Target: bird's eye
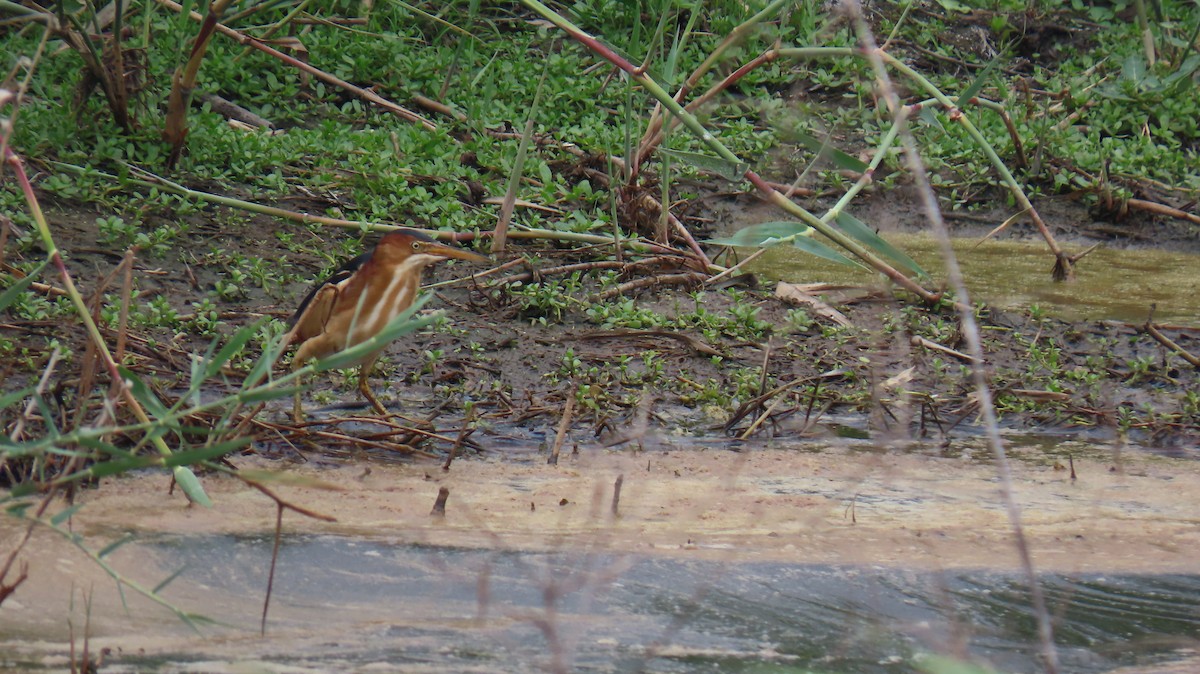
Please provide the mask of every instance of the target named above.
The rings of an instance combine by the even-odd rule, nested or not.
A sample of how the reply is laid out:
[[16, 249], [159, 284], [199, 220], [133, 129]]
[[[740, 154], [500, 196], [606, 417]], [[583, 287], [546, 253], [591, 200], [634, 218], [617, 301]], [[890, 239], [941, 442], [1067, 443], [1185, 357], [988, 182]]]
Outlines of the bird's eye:
[[418, 251], [422, 248], [421, 242], [417, 241], [412, 242], [412, 247], [414, 251]]

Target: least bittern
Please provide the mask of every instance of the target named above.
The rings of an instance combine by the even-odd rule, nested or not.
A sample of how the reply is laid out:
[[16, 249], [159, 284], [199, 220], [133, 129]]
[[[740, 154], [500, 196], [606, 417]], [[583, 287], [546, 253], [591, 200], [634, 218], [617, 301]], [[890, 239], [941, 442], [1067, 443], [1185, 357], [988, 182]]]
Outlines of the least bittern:
[[[422, 233], [403, 229], [386, 234], [372, 250], [349, 261], [328, 278], [312, 288], [290, 321], [291, 332], [289, 342], [301, 343], [292, 361], [292, 370], [300, 369], [309, 359], [323, 358], [360, 344], [381, 332], [392, 319], [411, 306], [417, 295], [424, 269], [431, 264], [451, 258], [479, 262], [488, 261], [487, 257], [462, 249], [438, 243]], [[351, 364], [360, 364], [358, 384], [361, 393], [382, 416], [389, 412], [373, 395], [368, 385], [368, 377], [384, 346]], [[301, 399], [297, 392], [292, 416], [299, 423], [301, 416]]]

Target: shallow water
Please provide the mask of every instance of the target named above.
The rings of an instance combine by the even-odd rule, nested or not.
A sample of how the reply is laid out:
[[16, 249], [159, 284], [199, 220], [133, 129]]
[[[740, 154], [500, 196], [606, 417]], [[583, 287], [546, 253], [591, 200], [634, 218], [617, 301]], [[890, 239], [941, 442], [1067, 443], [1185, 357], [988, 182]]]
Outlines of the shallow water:
[[[815, 450], [809, 444], [745, 443], [737, 453], [663, 437], [647, 452], [582, 450], [549, 467], [544, 461], [460, 460], [448, 473], [431, 464], [287, 465], [292, 480], [271, 485], [286, 500], [338, 518], [332, 523], [287, 514], [265, 639], [258, 632], [272, 549], [276, 509], [262, 494], [227, 476], [203, 476], [214, 508], [192, 508], [167, 491], [166, 476], [147, 470], [80, 493], [71, 528], [94, 551], [133, 533], [136, 538], [105, 558], [119, 572], [149, 588], [179, 572], [162, 593], [171, 603], [216, 621], [195, 632], [168, 611], [127, 589], [123, 600], [106, 574], [60, 537], [39, 529], [23, 553], [31, 578], [0, 609], [0, 671], [66, 671], [73, 631], [78, 652], [86, 628], [92, 653], [108, 648], [103, 672], [545, 671], [766, 672], [916, 672], [934, 654], [968, 657], [1010, 672], [1038, 672], [1035, 626], [992, 465], [976, 439], [959, 440], [953, 457], [930, 445], [883, 453], [853, 443]], [[1029, 541], [1056, 626], [1062, 672], [1159, 671], [1158, 664], [1194, 658], [1200, 632], [1200, 573], [1194, 495], [1200, 492], [1200, 465], [1193, 459], [1108, 448], [1057, 436], [1013, 437], [1013, 481]], [[432, 500], [442, 486], [452, 493], [444, 517], [430, 517]], [[244, 470], [278, 470], [285, 466], [249, 457], [235, 459]], [[24, 527], [0, 518], [0, 540], [17, 541]], [[619, 518], [610, 515], [613, 479], [624, 478]], [[1188, 661], [1174, 672], [1200, 671], [1200, 664]]]
[[[271, 540], [225, 536], [166, 536], [139, 544], [139, 555], [163, 569], [187, 567], [175, 594], [206, 603], [196, 609], [232, 627], [204, 627], [207, 638], [189, 637], [181, 624], [168, 620], [144, 626], [103, 671], [357, 671], [525, 672], [536, 666], [598, 672], [638, 671], [679, 672], [819, 671], [876, 673], [916, 671], [929, 654], [962, 654], [1009, 672], [1038, 672], [1033, 620], [1022, 581], [1012, 574], [983, 572], [918, 572], [883, 568], [720, 562], [578, 552], [538, 553], [442, 548], [338, 536], [288, 536], [281, 549], [267, 638], [256, 637]], [[1052, 614], [1058, 617], [1057, 639], [1064, 672], [1088, 673], [1182, 658], [1200, 629], [1200, 575], [1060, 575], [1042, 576]], [[8, 626], [0, 647], [6, 672], [52, 669], [54, 647], [33, 648]], [[120, 649], [122, 639], [101, 635], [96, 641]]]
[[[1035, 305], [1065, 319], [1108, 319], [1139, 323], [1146, 321], [1151, 303], [1156, 304], [1155, 321], [1200, 325], [1200, 256], [1161, 250], [1119, 250], [1098, 248], [1079, 262], [1074, 282], [1053, 283], [1049, 275], [1054, 262], [1042, 241], [988, 241], [976, 246], [977, 240], [958, 239], [954, 245], [973, 300], [1008, 309], [1025, 309]], [[872, 283], [876, 277], [872, 272], [821, 260], [789, 246], [776, 246], [750, 265], [752, 270], [769, 278], [798, 283], [826, 282], [844, 284]], [[935, 240], [926, 235], [889, 233], [886, 238], [920, 264], [933, 278], [935, 288], [946, 277]]]

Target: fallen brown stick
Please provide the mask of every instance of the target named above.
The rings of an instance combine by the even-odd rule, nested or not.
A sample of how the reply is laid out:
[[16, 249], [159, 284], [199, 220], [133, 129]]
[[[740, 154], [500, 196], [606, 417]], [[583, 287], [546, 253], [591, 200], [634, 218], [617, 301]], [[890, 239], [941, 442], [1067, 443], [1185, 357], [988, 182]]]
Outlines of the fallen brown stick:
[[676, 340], [685, 344], [698, 354], [714, 356], [723, 356], [724, 354], [693, 336], [667, 330], [618, 330], [609, 332], [596, 332], [579, 335], [576, 339], [586, 340], [605, 339], [616, 339], [634, 337], [662, 337]]
[[1179, 355], [1196, 368], [1200, 369], [1200, 358], [1192, 354], [1161, 332], [1148, 320], [1143, 327], [1146, 332], [1157, 341]]
[[1131, 198], [1127, 200], [1127, 205], [1131, 208], [1135, 208], [1157, 214], [1164, 215], [1188, 221], [1195, 224], [1200, 224], [1200, 216], [1195, 215], [1179, 209], [1155, 202]]

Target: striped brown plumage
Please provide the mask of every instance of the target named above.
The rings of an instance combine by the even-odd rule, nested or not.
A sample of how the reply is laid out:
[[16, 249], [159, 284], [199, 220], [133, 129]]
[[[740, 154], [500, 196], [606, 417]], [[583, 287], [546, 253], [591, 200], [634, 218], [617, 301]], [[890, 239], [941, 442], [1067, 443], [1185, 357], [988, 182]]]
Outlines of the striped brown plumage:
[[[309, 360], [323, 358], [360, 344], [381, 332], [395, 316], [411, 306], [418, 293], [423, 270], [431, 264], [451, 258], [479, 262], [488, 261], [485, 257], [463, 249], [442, 244], [417, 231], [401, 229], [384, 235], [372, 251], [349, 261], [328, 278], [312, 288], [292, 318], [289, 342], [300, 344], [292, 363], [292, 370], [299, 369]], [[367, 387], [369, 375], [384, 346], [360, 358], [359, 390], [380, 414], [389, 414]], [[298, 423], [301, 417], [300, 397], [297, 393], [293, 414]]]

